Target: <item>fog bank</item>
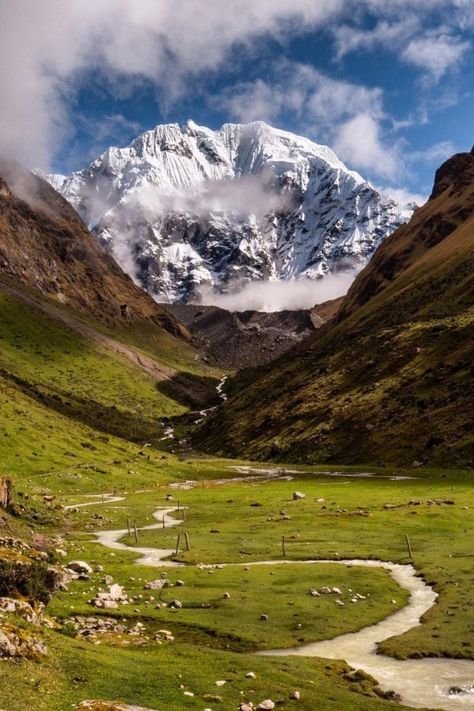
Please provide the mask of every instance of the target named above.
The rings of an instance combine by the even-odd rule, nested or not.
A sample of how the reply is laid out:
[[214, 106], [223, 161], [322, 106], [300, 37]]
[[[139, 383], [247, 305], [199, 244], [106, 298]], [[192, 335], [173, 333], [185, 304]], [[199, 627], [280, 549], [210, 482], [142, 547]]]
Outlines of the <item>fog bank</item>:
[[302, 279], [287, 281], [264, 281], [248, 283], [239, 288], [237, 285], [225, 294], [219, 293], [210, 288], [202, 289], [196, 302], [203, 305], [214, 305], [230, 311], [239, 311], [252, 310], [268, 312], [308, 309], [319, 303], [339, 297], [345, 294], [356, 276], [356, 271], [348, 271], [336, 274], [330, 274], [318, 279]]

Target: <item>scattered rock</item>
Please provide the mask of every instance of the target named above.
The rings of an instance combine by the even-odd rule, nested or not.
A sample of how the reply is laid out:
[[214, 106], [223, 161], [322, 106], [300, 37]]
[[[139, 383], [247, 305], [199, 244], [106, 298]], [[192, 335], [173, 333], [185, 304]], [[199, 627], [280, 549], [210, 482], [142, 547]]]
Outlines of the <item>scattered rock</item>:
[[269, 617], [268, 614], [261, 614], [260, 616], [260, 620], [263, 621], [268, 621]]
[[178, 600], [174, 600], [169, 603], [169, 607], [175, 609], [181, 609], [183, 606], [182, 602]]
[[128, 597], [121, 586], [117, 584], [114, 584], [109, 587], [109, 591], [101, 591], [97, 593], [95, 597], [90, 601], [93, 606], [97, 608], [110, 609], [116, 609], [119, 603], [124, 604], [122, 605], [128, 604]]
[[256, 674], [253, 672], [249, 672], [246, 674], [246, 678], [251, 679], [256, 679]]
[[[293, 492], [293, 500], [301, 500], [307, 497], [306, 496], [304, 493], [298, 491], [294, 491], [296, 492]], [[272, 706], [271, 708], [273, 708]]]
[[449, 696], [450, 695], [455, 695], [453, 696], [461, 695], [466, 693], [466, 689], [462, 687], [456, 686], [451, 686], [448, 691]]
[[17, 615], [28, 622], [37, 626], [41, 625], [44, 621], [44, 604], [40, 602], [35, 610], [28, 602], [7, 597], [0, 597], [0, 612], [11, 613]]
[[156, 590], [164, 588], [169, 587], [169, 581], [165, 579], [156, 579], [156, 580], [148, 582], [144, 585], [144, 589]]
[[301, 696], [301, 695], [300, 691], [296, 690], [295, 691], [294, 690], [290, 696], [290, 699], [295, 700], [300, 700]]
[[124, 596], [123, 588], [120, 585], [116, 584], [112, 584], [109, 588], [109, 594], [113, 600], [121, 600]]
[[0, 630], [0, 658], [19, 659], [36, 659], [47, 654], [47, 648], [43, 641], [32, 636], [26, 633], [25, 630], [21, 630], [12, 626], [8, 626]]
[[383, 694], [383, 698], [392, 701], [400, 703], [402, 700], [402, 698], [400, 694], [393, 690], [388, 690]]
[[258, 704], [257, 708], [256, 706], [256, 711], [270, 711], [275, 708], [275, 704], [272, 700], [268, 699], [267, 699]]
[[68, 563], [66, 567], [70, 570], [76, 573], [90, 575], [94, 572], [92, 568], [87, 562], [79, 560], [75, 560]]
[[100, 708], [100, 711], [154, 711], [151, 709], [130, 705], [118, 702], [111, 702], [92, 700], [85, 700], [75, 707], [75, 711], [86, 711], [84, 710], [96, 711]]

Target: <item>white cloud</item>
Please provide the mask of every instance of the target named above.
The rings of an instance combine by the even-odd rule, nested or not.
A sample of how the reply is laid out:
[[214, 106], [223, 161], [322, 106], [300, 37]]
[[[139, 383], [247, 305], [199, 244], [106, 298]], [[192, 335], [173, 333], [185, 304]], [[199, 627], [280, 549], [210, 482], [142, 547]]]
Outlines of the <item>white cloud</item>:
[[220, 94], [210, 99], [212, 105], [226, 111], [234, 118], [240, 121], [262, 120], [271, 121], [287, 111], [307, 127], [318, 126], [320, 130], [330, 128], [342, 120], [362, 112], [367, 113], [378, 119], [383, 117], [383, 92], [379, 87], [372, 88], [341, 80], [334, 80], [307, 64], [285, 61], [277, 63], [271, 77], [265, 81], [260, 79], [250, 82], [242, 82], [227, 88]]
[[461, 39], [445, 31], [436, 30], [411, 40], [401, 53], [401, 58], [406, 62], [422, 70], [426, 77], [435, 82], [439, 81], [445, 73], [456, 68], [460, 63], [471, 46], [470, 42]]
[[378, 175], [390, 179], [394, 179], [398, 177], [401, 171], [400, 159], [398, 154], [397, 147], [393, 145], [389, 146], [384, 144], [382, 140], [380, 126], [373, 117], [365, 113], [361, 113], [345, 123], [339, 129], [335, 141], [334, 147], [336, 152], [343, 160], [364, 170], [369, 170]]
[[389, 144], [383, 137], [383, 123], [389, 118], [384, 114], [382, 89], [330, 78], [309, 65], [284, 61], [277, 64], [273, 75], [266, 81], [261, 79], [251, 82], [244, 82], [228, 88], [218, 96], [211, 99], [213, 105], [227, 112], [235, 119], [241, 121], [263, 120], [270, 121], [279, 121], [286, 115], [290, 115], [293, 123], [297, 124], [299, 131], [313, 137], [318, 142], [328, 143], [350, 167], [365, 170], [386, 179], [398, 177], [403, 172], [398, 144]]
[[154, 215], [184, 212], [203, 217], [220, 212], [239, 214], [246, 217], [250, 214], [258, 219], [274, 211], [283, 211], [293, 207], [293, 200], [290, 194], [282, 193], [276, 188], [272, 172], [263, 170], [257, 174], [244, 176], [238, 179], [226, 179], [202, 182], [194, 191], [187, 190], [165, 189], [152, 185], [145, 186], [136, 196], [132, 195], [127, 205], [132, 208], [137, 205], [139, 209], [149, 210]]
[[456, 151], [454, 144], [450, 141], [443, 141], [433, 145], [428, 148], [423, 150], [411, 151], [407, 157], [410, 161], [439, 162], [444, 161], [455, 153]]
[[415, 204], [419, 207], [427, 201], [428, 196], [408, 190], [404, 188], [397, 188], [389, 186], [378, 188], [380, 192], [390, 197], [403, 207]]
[[229, 286], [229, 293], [224, 294], [216, 292], [209, 288], [203, 288], [196, 302], [206, 305], [214, 305], [232, 311], [258, 310], [256, 311], [272, 312], [284, 310], [296, 310], [312, 308], [316, 304], [345, 295], [357, 273], [353, 271], [336, 274], [330, 274], [321, 279], [312, 280], [304, 278], [290, 281], [265, 281], [248, 283], [243, 285], [235, 284]]
[[420, 23], [418, 17], [410, 16], [395, 22], [389, 22], [385, 20], [378, 22], [374, 28], [368, 30], [346, 25], [339, 25], [334, 29], [333, 34], [335, 41], [337, 58], [341, 59], [348, 53], [359, 50], [367, 50], [372, 49], [377, 46], [381, 46], [386, 49], [394, 46], [398, 47], [400, 43], [404, 42], [418, 30]]
[[79, 73], [95, 67], [114, 76], [120, 73], [128, 79], [144, 77], [174, 96], [182, 90], [185, 76], [217, 68], [237, 44], [249, 46], [256, 37], [269, 33], [276, 37], [309, 30], [333, 16], [343, 8], [343, 0], [292, 0], [291, 4], [283, 0], [228, 0], [224, 8], [214, 0], [172, 0], [60, 0], [3, 0], [0, 4], [0, 24], [2, 35], [0, 46], [0, 152], [15, 156], [29, 164], [45, 166], [71, 127], [67, 121], [66, 99]]
[[[244, 52], [251, 53], [258, 39], [265, 35], [281, 42], [336, 21], [341, 24], [349, 20], [357, 24], [367, 11], [377, 20], [372, 35], [354, 29], [353, 44], [372, 46], [374, 42], [403, 41], [403, 28], [435, 10], [442, 14], [447, 29], [412, 37], [403, 51], [403, 60], [437, 79], [461, 60], [470, 44], [459, 37], [455, 28], [470, 28], [472, 19], [472, 0], [445, 0], [265, 0], [227, 0], [225, 5], [217, 0], [87, 0], [1, 0], [0, 5], [0, 151], [14, 156], [27, 163], [45, 167], [66, 137], [74, 132], [74, 123], [68, 115], [68, 107], [76, 85], [87, 70], [101, 71], [120, 93], [134, 82], [149, 81], [171, 99], [190, 86], [190, 78], [200, 81], [206, 72], [213, 71]], [[291, 81], [277, 91], [268, 82], [248, 87], [241, 94], [240, 111], [243, 116], [244, 97], [251, 99], [246, 106], [247, 117], [276, 116], [284, 96], [289, 107], [302, 113], [307, 109], [314, 120], [324, 122], [326, 115], [345, 113], [348, 119], [358, 113], [367, 113], [375, 119], [380, 115], [381, 96], [377, 89], [356, 88], [353, 83], [324, 80], [317, 72], [304, 78], [302, 69], [294, 87]], [[350, 31], [340, 32], [340, 53], [349, 52]], [[233, 110], [236, 115], [240, 107], [236, 98]], [[312, 91], [304, 88], [313, 82]]]

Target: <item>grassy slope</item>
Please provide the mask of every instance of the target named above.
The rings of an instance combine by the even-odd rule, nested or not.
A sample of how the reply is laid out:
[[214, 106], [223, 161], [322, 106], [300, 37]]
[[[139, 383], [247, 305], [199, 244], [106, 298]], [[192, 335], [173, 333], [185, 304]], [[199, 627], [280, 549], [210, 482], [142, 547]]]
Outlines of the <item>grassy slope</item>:
[[[46, 406], [52, 415], [57, 413], [106, 433], [138, 441], [158, 439], [162, 433], [161, 418], [181, 414], [189, 409], [171, 388], [166, 389], [166, 378], [158, 384], [153, 377], [136, 366], [125, 357], [102, 344], [96, 343], [9, 294], [0, 290], [0, 373], [4, 401], [12, 401], [10, 393], [16, 390], [16, 400], [23, 394], [30, 400], [21, 412], [22, 417], [14, 418], [9, 423], [20, 433], [29, 408], [33, 408], [35, 402]], [[194, 351], [184, 344], [181, 354], [177, 348], [177, 339], [155, 328], [148, 340], [143, 333], [140, 340], [156, 360], [165, 367], [171, 380], [174, 372], [188, 373], [189, 382], [203, 380], [211, 394], [215, 385], [217, 373], [196, 361]]]
[[273, 457], [289, 461], [328, 461], [392, 463], [425, 462], [460, 465], [474, 461], [474, 434], [472, 430], [474, 334], [474, 178], [461, 193], [443, 192], [416, 213], [411, 223], [397, 231], [382, 247], [351, 290], [339, 321], [271, 366], [254, 373], [244, 373], [234, 382], [234, 396], [206, 425], [199, 438], [207, 450], [267, 459]]
[[[125, 501], [73, 512], [66, 536], [67, 560], [78, 557], [100, 565], [134, 597], [134, 603], [114, 613], [130, 626], [140, 619], [150, 632], [163, 628], [172, 630], [176, 641], [159, 647], [152, 643], [136, 647], [126, 634], [127, 647], [118, 639], [96, 645], [45, 631], [51, 654], [40, 664], [0, 665], [0, 704], [12, 711], [22, 710], [26, 699], [39, 710], [61, 710], [84, 698], [117, 698], [171, 711], [186, 708], [203, 709], [205, 694], [219, 694], [230, 709], [235, 706], [242, 689], [245, 697], [287, 699], [294, 687], [302, 691], [301, 709], [383, 709], [387, 702], [355, 693], [362, 688], [343, 679], [343, 665], [322, 660], [253, 658], [248, 650], [330, 637], [378, 620], [405, 603], [406, 595], [382, 573], [325, 565], [320, 567], [224, 568], [213, 573], [193, 567], [168, 571], [170, 581], [184, 580], [184, 587], [157, 592], [144, 590], [144, 583], [160, 575], [155, 569], [132, 565], [135, 554], [98, 547], [83, 531], [126, 526], [126, 517], [140, 524], [150, 523], [153, 508], [164, 503], [169, 491], [187, 508], [186, 528], [190, 533], [191, 550], [179, 554], [180, 561], [248, 562], [281, 557], [281, 534], [286, 534], [289, 559], [365, 556], [408, 562], [403, 533], [410, 534], [416, 568], [439, 591], [439, 602], [425, 617], [423, 625], [383, 644], [383, 648], [399, 657], [430, 655], [474, 658], [472, 639], [474, 609], [469, 594], [472, 581], [470, 541], [472, 537], [470, 512], [474, 506], [474, 497], [467, 473], [429, 471], [421, 478], [403, 481], [343, 479], [314, 474], [298, 476], [296, 481], [200, 487], [189, 491], [161, 490], [127, 495]], [[71, 584], [70, 590], [55, 597], [48, 610], [59, 619], [94, 611], [86, 602], [102, 585], [103, 574], [94, 574], [91, 580]], [[177, 530], [158, 530], [140, 533], [140, 545], [175, 546]], [[340, 586], [346, 607], [336, 607], [335, 596], [308, 597], [308, 587]], [[162, 465], [159, 477], [162, 483], [185, 465], [170, 459]], [[149, 596], [157, 600], [181, 599], [183, 610], [156, 609]], [[224, 463], [193, 464], [191, 468], [229, 474]], [[370, 596], [356, 605], [351, 605], [349, 589]], [[291, 501], [294, 488], [307, 494], [303, 501]], [[85, 501], [71, 491], [63, 502]], [[258, 674], [255, 682], [243, 678], [250, 669]], [[455, 504], [428, 504], [429, 500], [454, 500]], [[216, 679], [228, 679], [226, 686], [217, 689]], [[183, 690], [192, 690], [196, 697], [183, 698]], [[262, 612], [269, 613], [268, 623], [259, 620]], [[387, 502], [400, 508], [384, 511]], [[282, 708], [293, 708], [293, 702], [286, 700]], [[292, 518], [280, 520], [282, 509]], [[419, 499], [420, 505], [409, 505], [411, 499]], [[54, 524], [42, 528], [55, 532]], [[227, 590], [231, 599], [222, 599]]]

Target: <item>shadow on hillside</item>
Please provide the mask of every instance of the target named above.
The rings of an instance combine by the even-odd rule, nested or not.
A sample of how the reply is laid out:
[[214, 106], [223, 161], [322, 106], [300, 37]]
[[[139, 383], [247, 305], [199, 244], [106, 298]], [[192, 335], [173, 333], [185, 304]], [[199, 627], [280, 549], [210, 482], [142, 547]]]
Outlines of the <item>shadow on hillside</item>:
[[193, 408], [204, 408], [218, 403], [218, 396], [216, 390], [219, 380], [213, 377], [196, 375], [188, 372], [177, 372], [174, 376], [165, 380], [156, 383], [157, 390], [162, 394], [176, 401], [185, 406]]

